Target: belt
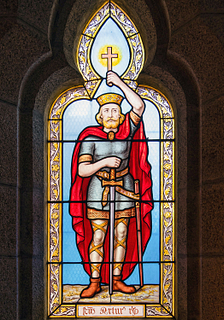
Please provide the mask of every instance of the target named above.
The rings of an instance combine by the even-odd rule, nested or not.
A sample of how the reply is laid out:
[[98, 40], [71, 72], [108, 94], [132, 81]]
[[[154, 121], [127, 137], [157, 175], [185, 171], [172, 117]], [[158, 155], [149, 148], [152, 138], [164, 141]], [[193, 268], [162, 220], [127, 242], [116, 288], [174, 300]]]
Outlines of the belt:
[[[110, 174], [106, 171], [98, 171], [96, 174], [96, 175], [102, 182], [102, 186], [105, 187], [103, 192], [102, 199], [102, 205], [105, 207], [108, 201], [109, 187], [110, 186], [115, 186], [115, 190], [119, 193], [125, 196], [134, 200], [139, 201], [140, 199], [140, 194], [135, 194], [135, 193], [124, 189], [123, 186], [123, 180], [118, 181], [110, 180]], [[128, 173], [128, 167], [123, 170], [118, 172], [116, 172], [116, 178], [118, 178], [122, 177]], [[103, 180], [106, 179], [108, 180]]]
[[[109, 173], [106, 171], [98, 171], [96, 174], [100, 180], [103, 180], [99, 178], [108, 179], [109, 181], [110, 177], [110, 173]], [[118, 172], [116, 172], [116, 178], [119, 178], [127, 174], [128, 172], [128, 167], [123, 170]]]

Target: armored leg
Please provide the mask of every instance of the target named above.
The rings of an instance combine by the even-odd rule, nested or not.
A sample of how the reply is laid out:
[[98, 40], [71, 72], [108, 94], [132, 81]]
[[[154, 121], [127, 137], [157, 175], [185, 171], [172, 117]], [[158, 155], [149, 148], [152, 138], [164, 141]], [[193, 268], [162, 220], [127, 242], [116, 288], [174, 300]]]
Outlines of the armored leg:
[[100, 284], [101, 280], [100, 275], [101, 264], [103, 259], [103, 245], [107, 228], [108, 224], [108, 220], [91, 220], [91, 223], [93, 231], [93, 238], [89, 248], [89, 254], [91, 265], [91, 274], [90, 285], [85, 289], [81, 292], [81, 298], [90, 298], [92, 297], [101, 290]]
[[122, 218], [121, 219], [117, 219], [115, 222], [115, 228], [114, 247], [114, 262], [115, 262], [114, 266], [114, 270], [113, 274], [116, 275], [120, 275], [122, 270], [124, 259], [126, 251], [126, 243], [127, 233], [128, 223], [128, 219]]
[[114, 250], [114, 258], [115, 264], [114, 262], [113, 283], [113, 290], [125, 293], [133, 293], [137, 290], [132, 286], [128, 286], [121, 280], [122, 276], [121, 276], [123, 264], [126, 252], [126, 244], [128, 225], [129, 220], [126, 218], [122, 218], [115, 221], [115, 229]]

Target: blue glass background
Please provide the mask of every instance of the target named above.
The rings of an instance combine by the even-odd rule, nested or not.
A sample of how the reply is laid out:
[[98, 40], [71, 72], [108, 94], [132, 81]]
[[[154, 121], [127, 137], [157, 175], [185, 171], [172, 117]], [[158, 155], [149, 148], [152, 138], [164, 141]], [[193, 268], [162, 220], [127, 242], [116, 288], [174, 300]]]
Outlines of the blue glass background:
[[[81, 100], [71, 103], [64, 112], [63, 119], [63, 139], [72, 141], [63, 143], [63, 200], [69, 200], [71, 181], [71, 161], [75, 143], [71, 140], [75, 140], [83, 129], [88, 126], [97, 125], [95, 116], [99, 108], [98, 104], [95, 99], [91, 100]], [[63, 262], [82, 262], [76, 246], [76, 238], [75, 233], [72, 228], [72, 219], [69, 213], [69, 206], [67, 202], [63, 206]], [[159, 261], [160, 257], [160, 208], [159, 203], [155, 203], [152, 212], [152, 234], [143, 257], [143, 261]], [[148, 160], [152, 167], [153, 195], [154, 200], [160, 200], [160, 142], [148, 142], [149, 151]], [[146, 107], [143, 116], [146, 136], [150, 139], [160, 139], [160, 119], [158, 111], [154, 104], [147, 100], [145, 100]], [[85, 272], [82, 265], [65, 265], [63, 267], [63, 283], [72, 284], [78, 283], [83, 284], [88, 284], [89, 280], [89, 276]], [[159, 263], [144, 264], [144, 278], [145, 283], [154, 284], [159, 284]], [[114, 92], [123, 95], [120, 89], [114, 86], [109, 88], [104, 80], [95, 95], [97, 97], [105, 92]], [[126, 283], [139, 283], [138, 276], [138, 268], [135, 269], [131, 276], [127, 279]], [[128, 112], [131, 107], [127, 101], [123, 100], [121, 107], [124, 114]]]

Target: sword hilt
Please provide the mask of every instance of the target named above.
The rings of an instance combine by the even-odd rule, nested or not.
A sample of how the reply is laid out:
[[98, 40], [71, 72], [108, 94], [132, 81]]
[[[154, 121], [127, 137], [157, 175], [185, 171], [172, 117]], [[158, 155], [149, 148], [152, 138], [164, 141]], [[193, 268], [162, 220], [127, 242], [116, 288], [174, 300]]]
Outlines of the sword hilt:
[[135, 180], [135, 194], [139, 194], [139, 180]]
[[116, 174], [115, 169], [111, 169], [110, 174], [110, 180], [115, 180], [116, 178]]

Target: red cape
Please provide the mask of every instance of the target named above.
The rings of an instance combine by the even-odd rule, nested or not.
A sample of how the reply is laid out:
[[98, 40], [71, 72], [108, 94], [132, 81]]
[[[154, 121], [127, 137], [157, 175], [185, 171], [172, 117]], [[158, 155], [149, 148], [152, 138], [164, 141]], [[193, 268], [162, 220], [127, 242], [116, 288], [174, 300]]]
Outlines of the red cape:
[[[129, 164], [129, 171], [132, 175], [134, 179], [140, 179], [140, 188], [141, 200], [148, 201], [141, 204], [142, 247], [144, 251], [151, 234], [151, 211], [153, 207], [152, 198], [151, 168], [147, 160], [148, 152], [147, 142], [134, 142], [134, 140], [145, 139], [143, 123], [141, 122], [133, 138]], [[70, 213], [73, 218], [73, 227], [77, 236], [77, 245], [83, 262], [90, 262], [89, 261], [89, 246], [92, 239], [92, 230], [90, 222], [86, 215], [86, 203], [78, 203], [70, 202]], [[75, 147], [72, 162], [72, 183], [70, 197], [70, 201], [86, 201], [87, 197], [87, 189], [91, 177], [83, 178], [78, 175], [78, 158], [81, 142], [78, 142]], [[132, 273], [136, 264], [131, 261], [138, 261], [137, 244], [136, 218], [131, 218], [129, 224], [127, 242], [127, 248], [125, 261], [130, 262], [123, 265], [122, 278], [125, 279]], [[82, 141], [82, 140], [91, 135], [105, 139], [107, 139], [107, 135], [103, 130], [103, 126], [96, 126], [84, 129], [79, 136], [78, 140]], [[117, 140], [125, 139], [129, 136], [130, 130], [129, 113], [128, 113], [123, 124], [119, 126], [119, 131], [114, 135]], [[107, 263], [102, 265], [101, 271], [102, 283], [109, 283], [109, 264]], [[109, 262], [109, 227], [107, 232], [104, 244], [104, 262]], [[90, 276], [91, 272], [89, 263], [85, 263], [84, 268]]]

